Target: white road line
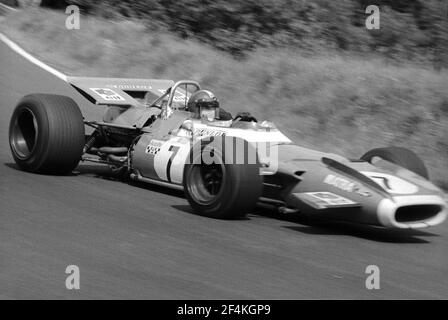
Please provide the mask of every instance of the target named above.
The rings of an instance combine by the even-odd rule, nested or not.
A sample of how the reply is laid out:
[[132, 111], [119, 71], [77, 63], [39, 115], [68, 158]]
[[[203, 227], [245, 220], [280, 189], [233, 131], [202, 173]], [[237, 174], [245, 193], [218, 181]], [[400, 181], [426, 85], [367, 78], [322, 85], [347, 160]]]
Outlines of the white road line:
[[18, 11], [18, 10], [14, 8], [9, 6], [2, 3], [0, 3], [0, 7], [4, 7], [2, 8], [12, 11]]
[[67, 76], [59, 71], [49, 66], [43, 62], [34, 57], [4, 35], [4, 34], [0, 33], [0, 40], [3, 42], [14, 51], [29, 61], [34, 64], [64, 81], [67, 82]]

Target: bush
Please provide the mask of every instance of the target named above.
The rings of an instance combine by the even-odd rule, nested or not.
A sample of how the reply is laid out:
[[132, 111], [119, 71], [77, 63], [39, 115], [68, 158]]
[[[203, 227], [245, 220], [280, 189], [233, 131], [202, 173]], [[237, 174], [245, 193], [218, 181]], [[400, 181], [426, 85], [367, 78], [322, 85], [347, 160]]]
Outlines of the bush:
[[68, 5], [68, 1], [64, 0], [41, 0], [40, 4], [43, 8], [44, 7], [59, 9], [64, 8]]
[[[448, 6], [444, 0], [342, 0], [338, 1], [326, 0], [196, 0], [101, 0], [97, 1], [79, 0], [43, 0], [42, 5], [62, 8], [66, 3], [79, 5], [85, 13], [115, 18], [120, 16], [142, 19], [150, 29], [163, 27], [185, 38], [193, 37], [218, 49], [240, 56], [259, 47], [296, 47], [312, 54], [323, 49], [338, 50], [346, 50], [363, 54], [379, 53], [396, 60], [405, 59], [416, 61], [430, 61], [438, 68], [448, 66], [448, 23], [446, 17]], [[381, 29], [368, 31], [365, 27], [365, 8], [372, 4], [379, 5], [381, 14]]]

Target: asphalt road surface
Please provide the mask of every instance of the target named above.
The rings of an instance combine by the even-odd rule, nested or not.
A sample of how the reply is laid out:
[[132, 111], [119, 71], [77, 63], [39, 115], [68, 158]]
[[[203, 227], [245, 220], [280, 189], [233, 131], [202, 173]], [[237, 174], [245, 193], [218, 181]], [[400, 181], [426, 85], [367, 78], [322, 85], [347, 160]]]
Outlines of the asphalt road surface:
[[[366, 299], [411, 298], [448, 298], [448, 223], [428, 230], [395, 233], [335, 224], [325, 224], [297, 218], [279, 217], [271, 212], [258, 209], [242, 220], [220, 221], [193, 215], [183, 194], [158, 187], [135, 185], [112, 180], [107, 170], [83, 163], [73, 175], [61, 177], [38, 175], [19, 171], [11, 156], [7, 139], [9, 120], [16, 103], [23, 95], [34, 92], [55, 93], [71, 96], [77, 101], [86, 117], [101, 117], [102, 108], [88, 104], [65, 83], [28, 62], [0, 42], [0, 299], [54, 299], [131, 298], [154, 299], [259, 299], [342, 298]], [[77, 265], [80, 269], [80, 290], [66, 290], [67, 265]], [[367, 265], [377, 265], [380, 269], [380, 290], [366, 290]]]

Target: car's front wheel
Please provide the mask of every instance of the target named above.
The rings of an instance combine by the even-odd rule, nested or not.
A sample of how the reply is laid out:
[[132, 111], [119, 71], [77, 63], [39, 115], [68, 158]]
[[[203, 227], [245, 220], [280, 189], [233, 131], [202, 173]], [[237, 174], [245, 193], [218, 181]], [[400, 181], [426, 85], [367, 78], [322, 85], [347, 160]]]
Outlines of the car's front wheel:
[[[249, 157], [248, 154], [256, 155], [256, 151], [248, 142], [234, 138], [226, 138], [220, 139], [216, 139], [210, 143], [195, 147], [201, 152], [194, 152], [194, 146], [189, 156], [190, 163], [187, 163], [184, 168], [183, 183], [185, 193], [188, 200], [194, 211], [201, 215], [214, 218], [227, 219], [242, 216], [253, 208], [261, 195], [263, 185], [258, 162], [255, 157]], [[241, 143], [244, 147], [245, 152], [244, 161], [233, 161], [239, 156], [236, 156], [231, 159], [225, 155], [225, 145], [234, 144]], [[210, 152], [214, 160], [213, 163], [208, 163], [204, 156], [207, 152], [210, 160]]]
[[400, 147], [386, 147], [380, 148], [373, 149], [364, 154], [360, 159], [371, 163], [377, 157], [393, 163], [405, 168], [427, 179], [429, 179], [428, 171], [423, 161], [412, 151], [408, 149]]

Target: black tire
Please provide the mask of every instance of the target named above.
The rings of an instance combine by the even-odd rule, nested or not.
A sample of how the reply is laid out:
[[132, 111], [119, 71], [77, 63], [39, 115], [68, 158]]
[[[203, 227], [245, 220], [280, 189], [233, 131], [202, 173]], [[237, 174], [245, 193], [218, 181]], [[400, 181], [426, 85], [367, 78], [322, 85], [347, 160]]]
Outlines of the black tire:
[[85, 142], [83, 118], [78, 106], [72, 99], [64, 96], [45, 94], [32, 94], [24, 97], [16, 107], [11, 118], [9, 129], [9, 142], [13, 157], [18, 166], [23, 170], [36, 173], [57, 174], [65, 174], [71, 172], [78, 164], [81, 158], [83, 147]]
[[[243, 216], [255, 206], [262, 192], [263, 181], [259, 171], [260, 166], [257, 159], [251, 162], [246, 155], [242, 164], [236, 164], [236, 161], [226, 160], [225, 149], [224, 145], [228, 143], [235, 143], [231, 146], [234, 146], [238, 139], [244, 146], [247, 155], [251, 152], [256, 155], [255, 149], [245, 141], [237, 138], [227, 137], [219, 137], [214, 139], [210, 138], [210, 143], [201, 142], [192, 148], [190, 153], [189, 162], [185, 165], [183, 178], [183, 184], [185, 193], [188, 200], [193, 209], [197, 214], [213, 218], [224, 219], [230, 219]], [[203, 160], [203, 151], [205, 152], [213, 150], [214, 159], [216, 159], [216, 163], [212, 164], [206, 164]], [[195, 153], [194, 148], [200, 151]]]
[[379, 157], [387, 161], [391, 162], [407, 169], [427, 179], [429, 179], [428, 171], [423, 161], [412, 151], [408, 149], [400, 147], [385, 147], [383, 148], [379, 148], [373, 149], [369, 151], [361, 157], [361, 161], [362, 160], [372, 163], [371, 162], [374, 157]]

